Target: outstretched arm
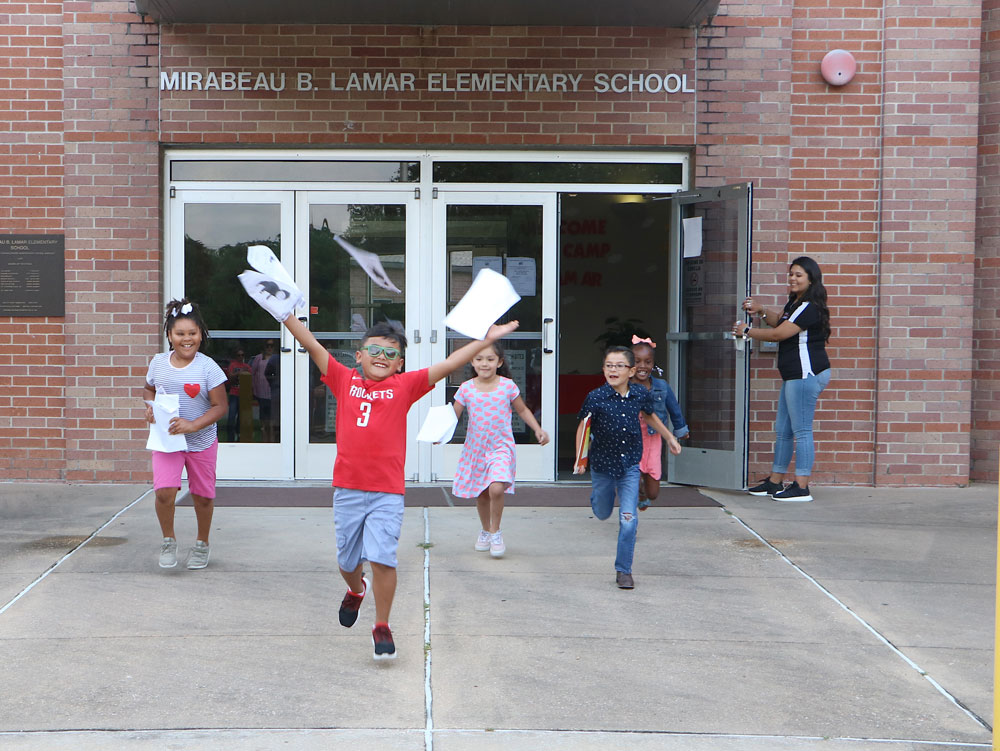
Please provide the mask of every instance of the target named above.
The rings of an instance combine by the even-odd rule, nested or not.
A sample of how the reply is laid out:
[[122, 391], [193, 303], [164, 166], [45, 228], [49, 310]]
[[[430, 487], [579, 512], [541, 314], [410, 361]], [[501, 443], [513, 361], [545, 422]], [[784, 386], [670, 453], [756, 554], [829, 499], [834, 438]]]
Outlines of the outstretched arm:
[[647, 424], [663, 437], [667, 444], [669, 452], [676, 455], [681, 453], [681, 445], [670, 431], [668, 430], [659, 417], [652, 413], [647, 413], [646, 418]]
[[445, 360], [431, 365], [428, 371], [429, 384], [432, 385], [472, 361], [476, 354], [487, 346], [498, 340], [517, 329], [519, 321], [512, 321], [505, 324], [491, 326], [484, 340], [477, 340], [469, 343], [451, 353]]
[[293, 336], [308, 353], [322, 375], [326, 375], [329, 363], [330, 354], [315, 337], [312, 333], [294, 314], [290, 314], [284, 321], [284, 325]]

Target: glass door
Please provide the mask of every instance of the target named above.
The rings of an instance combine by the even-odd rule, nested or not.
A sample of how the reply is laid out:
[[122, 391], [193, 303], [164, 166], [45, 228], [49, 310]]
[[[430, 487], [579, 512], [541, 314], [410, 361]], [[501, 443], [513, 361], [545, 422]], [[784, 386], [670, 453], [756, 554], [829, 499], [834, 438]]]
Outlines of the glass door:
[[247, 268], [247, 246], [258, 244], [268, 246], [291, 271], [294, 267], [292, 232], [293, 207], [291, 193], [263, 191], [212, 191], [178, 190], [171, 200], [166, 299], [189, 297], [199, 304], [211, 337], [201, 350], [213, 358], [227, 374], [228, 413], [218, 424], [218, 479], [275, 479], [292, 477], [291, 379], [281, 377], [291, 367], [290, 339], [273, 318], [249, 299], [236, 276]]
[[672, 198], [671, 244], [668, 298], [669, 383], [680, 385], [678, 397], [692, 436], [679, 456], [669, 455], [669, 479], [676, 483], [735, 489], [746, 488], [749, 366], [748, 342], [734, 340], [731, 329], [734, 321], [742, 318], [741, 304], [749, 292], [749, 267], [752, 185], [743, 184], [678, 194]]
[[[309, 191], [296, 193], [296, 280], [307, 299], [307, 311], [302, 318], [335, 359], [349, 367], [355, 367], [355, 356], [367, 327], [386, 320], [406, 331], [421, 303], [421, 286], [415, 278], [420, 266], [410, 254], [417, 254], [418, 218], [412, 189], [406, 193], [370, 191]], [[294, 346], [295, 379], [295, 474], [296, 478], [330, 480], [336, 452], [336, 400], [320, 379], [319, 371], [303, 348]], [[404, 368], [422, 367], [419, 350], [411, 340], [404, 362]], [[411, 445], [407, 453], [406, 479], [416, 479], [416, 454]], [[407, 429], [411, 436], [417, 435], [417, 408], [410, 410]]]
[[[556, 202], [554, 194], [442, 192], [433, 201], [432, 241], [433, 265], [429, 313], [425, 326], [430, 335], [432, 362], [442, 359], [469, 340], [440, 324], [447, 312], [461, 299], [480, 270], [486, 267], [507, 275], [522, 298], [501, 321], [519, 320], [519, 330], [502, 341], [506, 362], [527, 406], [550, 436], [555, 437], [556, 333], [555, 308], [556, 249]], [[516, 412], [511, 419], [517, 450], [517, 481], [552, 481], [555, 475], [554, 440], [542, 447]], [[465, 434], [465, 414], [450, 445], [429, 447], [429, 481], [444, 481], [453, 478]], [[449, 377], [443, 388], [437, 387], [429, 404], [451, 403], [458, 386], [472, 374], [464, 369]]]

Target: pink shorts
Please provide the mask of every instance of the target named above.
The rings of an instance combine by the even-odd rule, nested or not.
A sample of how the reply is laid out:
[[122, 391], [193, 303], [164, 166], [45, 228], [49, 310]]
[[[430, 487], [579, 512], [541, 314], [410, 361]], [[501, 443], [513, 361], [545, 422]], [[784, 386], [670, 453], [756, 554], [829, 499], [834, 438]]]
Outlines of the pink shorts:
[[175, 452], [169, 453], [152, 451], [152, 463], [154, 479], [154, 490], [162, 488], [181, 488], [182, 469], [187, 469], [189, 487], [191, 494], [211, 499], [216, 496], [216, 475], [218, 440], [211, 447], [199, 452]]
[[640, 472], [647, 475], [657, 480], [661, 479], [662, 467], [662, 437], [657, 433], [650, 435], [646, 429], [645, 425], [642, 426], [643, 446], [643, 451], [639, 466]]

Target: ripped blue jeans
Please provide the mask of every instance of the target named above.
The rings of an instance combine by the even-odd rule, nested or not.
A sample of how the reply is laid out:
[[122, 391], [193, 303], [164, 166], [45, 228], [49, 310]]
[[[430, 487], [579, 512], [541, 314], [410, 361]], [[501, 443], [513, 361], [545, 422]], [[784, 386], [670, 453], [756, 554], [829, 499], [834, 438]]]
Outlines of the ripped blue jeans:
[[638, 515], [637, 507], [640, 477], [639, 464], [627, 469], [622, 477], [617, 478], [605, 473], [591, 471], [592, 483], [591, 506], [596, 517], [601, 520], [608, 519], [614, 508], [616, 492], [619, 500], [619, 531], [615, 564], [616, 571], [627, 573], [631, 573], [637, 529]]

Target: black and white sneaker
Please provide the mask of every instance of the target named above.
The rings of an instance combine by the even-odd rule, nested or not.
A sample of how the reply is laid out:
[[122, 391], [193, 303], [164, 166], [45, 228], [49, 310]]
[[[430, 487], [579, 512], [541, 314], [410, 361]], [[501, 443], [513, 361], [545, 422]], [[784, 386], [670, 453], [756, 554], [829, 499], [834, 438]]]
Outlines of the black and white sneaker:
[[771, 498], [776, 501], [793, 502], [805, 502], [814, 501], [807, 484], [806, 488], [802, 488], [794, 481], [784, 489], [778, 492], [771, 494]]
[[783, 485], [780, 483], [774, 483], [767, 477], [761, 483], [748, 489], [748, 494], [756, 496], [771, 496], [774, 494], [783, 490]]

